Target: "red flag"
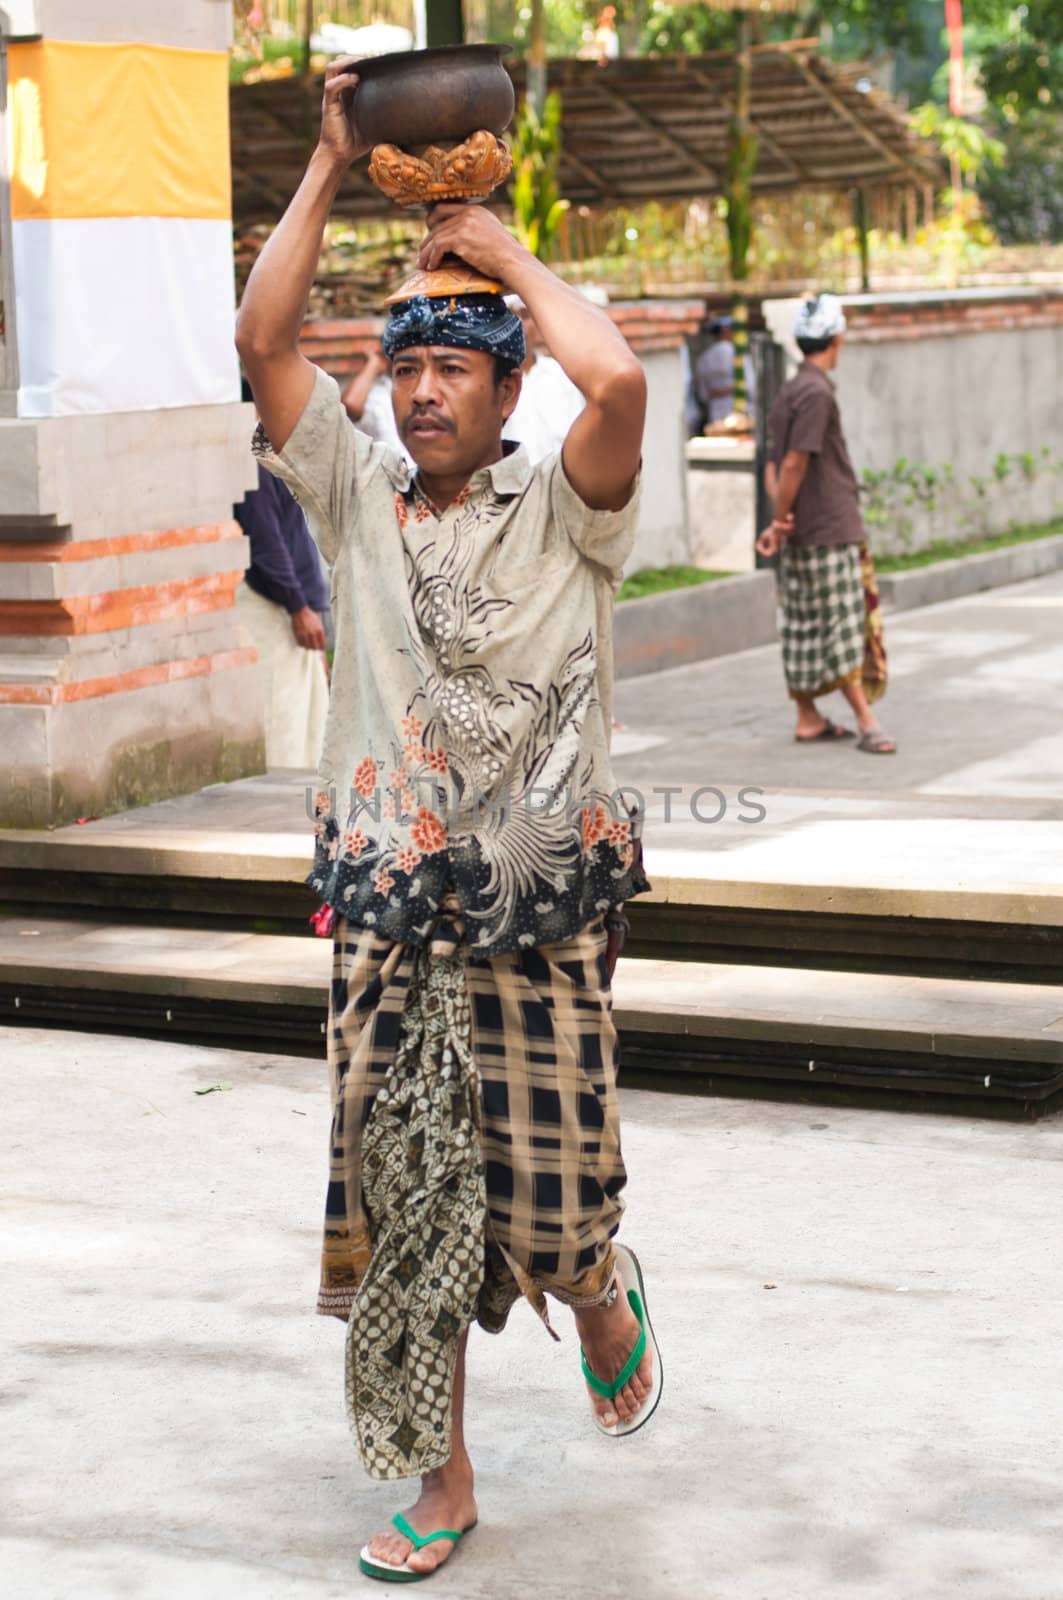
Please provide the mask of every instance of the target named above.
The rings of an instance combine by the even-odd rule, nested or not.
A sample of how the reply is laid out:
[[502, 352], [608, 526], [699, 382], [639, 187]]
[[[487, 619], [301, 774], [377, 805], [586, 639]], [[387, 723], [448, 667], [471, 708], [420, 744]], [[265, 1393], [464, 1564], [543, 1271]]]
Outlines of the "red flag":
[[962, 0], [945, 0], [945, 17], [949, 36], [950, 56], [949, 98], [950, 113], [955, 116], [962, 116], [964, 107], [965, 70], [964, 61]]

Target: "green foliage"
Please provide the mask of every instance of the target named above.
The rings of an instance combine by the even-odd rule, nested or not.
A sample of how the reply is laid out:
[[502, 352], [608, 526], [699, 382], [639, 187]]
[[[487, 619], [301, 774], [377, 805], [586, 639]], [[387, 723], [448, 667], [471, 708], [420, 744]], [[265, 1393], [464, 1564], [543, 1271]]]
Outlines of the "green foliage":
[[514, 168], [511, 191], [515, 230], [519, 239], [534, 255], [543, 260], [551, 259], [561, 219], [570, 203], [560, 196], [557, 178], [560, 158], [561, 99], [555, 91], [546, 97], [541, 119], [527, 97], [522, 101], [511, 139]]
[[936, 140], [945, 158], [955, 161], [963, 177], [976, 180], [987, 166], [1001, 164], [1005, 155], [1005, 146], [1000, 140], [992, 136], [981, 123], [951, 115], [943, 106], [928, 103], [916, 109], [911, 119], [916, 132], [923, 138]]
[[831, 25], [839, 53], [856, 56], [903, 49], [918, 52], [924, 48], [926, 41], [926, 7], [908, 0], [820, 0], [808, 5], [800, 19], [801, 34], [819, 33], [825, 23]]
[[967, 0], [966, 17], [970, 22], [984, 24], [988, 34], [980, 55], [980, 78], [988, 98], [1013, 121], [1029, 111], [1063, 108], [1063, 9], [1058, 0], [1026, 0], [1023, 5], [1008, 4], [1003, 0]]
[[638, 39], [639, 54], [700, 54], [719, 49], [733, 48], [736, 35], [734, 15], [710, 8], [705, 4], [671, 5], [665, 0], [652, 0]]
[[[810, 0], [796, 12], [759, 14], [761, 38], [767, 41], [814, 35], [830, 27], [833, 52], [848, 59], [904, 48], [917, 55], [926, 49], [927, 21], [934, 5], [924, 0], [852, 0]], [[637, 42], [641, 54], [696, 53], [732, 48], [735, 41], [735, 15], [703, 4], [669, 4], [667, 0], [652, 0]], [[621, 21], [636, 8], [622, 0], [617, 8]], [[940, 13], [940, 0], [934, 1]]]
[[1017, 545], [1063, 534], [1063, 521], [1055, 521], [1045, 524], [1017, 527], [1004, 533], [979, 539], [961, 541], [949, 540], [936, 540], [919, 550], [901, 554], [875, 555], [875, 568], [880, 575], [922, 568], [944, 561], [962, 558], [969, 555], [987, 553]]
[[1004, 244], [1029, 243], [1045, 244], [1063, 242], [1063, 113], [1027, 112], [1016, 126], [998, 119], [998, 130], [1005, 153], [1002, 163], [984, 170], [978, 180], [978, 189], [988, 223]]
[[[1048, 478], [1063, 479], [1063, 455], [1056, 457], [1047, 445], [1036, 452], [999, 453], [990, 464], [988, 474], [971, 474], [961, 481], [950, 463], [937, 467], [899, 458], [890, 469], [863, 469], [861, 487], [864, 518], [869, 529], [881, 529], [908, 545], [915, 531], [915, 514], [922, 513], [933, 531], [938, 516], [943, 513], [950, 526], [968, 530], [973, 535], [986, 534], [992, 506], [990, 491], [1010, 488], [1013, 506], [1020, 507], [1023, 492]], [[971, 549], [969, 539], [959, 550]]]
[[[601, 7], [593, 5], [593, 0], [544, 0], [544, 18], [547, 52], [550, 57], [576, 56], [586, 30], [591, 26]], [[529, 3], [512, 5], [509, 0], [496, 0], [488, 5], [486, 37], [501, 43], [512, 43], [519, 50], [528, 43], [532, 13]]]

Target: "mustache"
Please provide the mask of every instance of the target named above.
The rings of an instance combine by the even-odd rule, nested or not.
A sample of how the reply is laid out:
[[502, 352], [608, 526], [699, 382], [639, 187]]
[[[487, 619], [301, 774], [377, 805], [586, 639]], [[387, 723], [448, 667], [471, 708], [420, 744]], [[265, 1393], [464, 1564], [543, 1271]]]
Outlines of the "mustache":
[[454, 432], [455, 428], [453, 423], [432, 406], [421, 406], [413, 409], [402, 425], [401, 432], [404, 438], [415, 424], [424, 421], [429, 421], [447, 431]]

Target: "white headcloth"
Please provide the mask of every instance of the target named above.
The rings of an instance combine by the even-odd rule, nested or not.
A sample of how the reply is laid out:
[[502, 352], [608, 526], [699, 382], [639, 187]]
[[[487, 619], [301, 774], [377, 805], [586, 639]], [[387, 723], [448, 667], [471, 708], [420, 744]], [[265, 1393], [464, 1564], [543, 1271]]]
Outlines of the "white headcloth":
[[793, 330], [795, 339], [826, 340], [844, 333], [848, 325], [838, 296], [828, 293], [806, 298], [797, 314]]

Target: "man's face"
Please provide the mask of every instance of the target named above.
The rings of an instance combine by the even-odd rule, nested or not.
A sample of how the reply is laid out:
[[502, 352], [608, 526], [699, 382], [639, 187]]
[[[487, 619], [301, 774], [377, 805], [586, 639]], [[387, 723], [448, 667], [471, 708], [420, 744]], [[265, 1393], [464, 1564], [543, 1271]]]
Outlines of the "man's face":
[[392, 360], [392, 391], [394, 415], [401, 440], [417, 466], [430, 476], [443, 477], [472, 472], [497, 455], [503, 425], [515, 407], [520, 388], [520, 375], [509, 375], [496, 385], [494, 359], [485, 352], [437, 346], [420, 346], [400, 351]]
[[842, 351], [843, 336], [839, 334], [835, 336], [829, 349], [830, 361], [830, 366], [831, 370], [837, 367]]

